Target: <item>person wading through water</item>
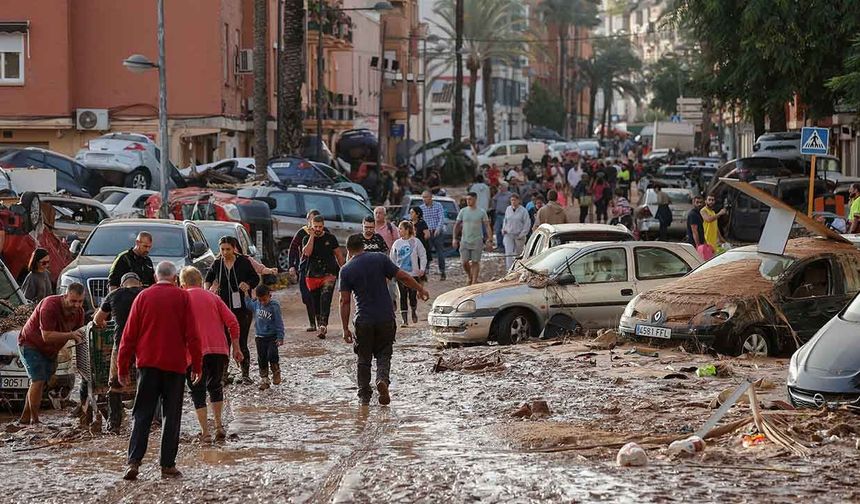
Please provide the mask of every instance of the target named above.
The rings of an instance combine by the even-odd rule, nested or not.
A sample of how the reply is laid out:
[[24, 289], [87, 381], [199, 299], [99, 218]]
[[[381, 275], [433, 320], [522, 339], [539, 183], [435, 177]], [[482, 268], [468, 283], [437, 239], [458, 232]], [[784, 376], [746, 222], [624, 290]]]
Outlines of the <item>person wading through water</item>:
[[317, 330], [316, 319], [310, 292], [306, 284], [307, 262], [305, 257], [302, 253], [302, 244], [305, 238], [310, 234], [312, 225], [313, 218], [320, 214], [319, 210], [312, 209], [307, 214], [307, 225], [302, 227], [296, 234], [290, 244], [288, 257], [289, 273], [298, 284], [304, 306], [305, 304], [309, 324], [306, 330], [308, 332], [314, 332]]
[[322, 215], [317, 215], [313, 220], [313, 225], [310, 235], [304, 239], [302, 253], [308, 262], [306, 283], [310, 292], [317, 318], [318, 338], [325, 340], [334, 286], [340, 268], [344, 262], [343, 254], [335, 236], [325, 229], [325, 223]]
[[[372, 396], [371, 379], [372, 361], [376, 359], [376, 383], [380, 405], [390, 404], [390, 367], [397, 326], [393, 306], [389, 303], [388, 282], [393, 279], [416, 291], [419, 298], [424, 301], [430, 299], [426, 289], [409, 274], [401, 270], [384, 254], [365, 253], [363, 238], [359, 235], [352, 235], [347, 242], [347, 249], [352, 259], [340, 270], [340, 311], [344, 342], [353, 344], [357, 359], [358, 396], [362, 405], [368, 405]], [[356, 306], [356, 313], [354, 321], [355, 335], [349, 328], [352, 299], [354, 295]]]

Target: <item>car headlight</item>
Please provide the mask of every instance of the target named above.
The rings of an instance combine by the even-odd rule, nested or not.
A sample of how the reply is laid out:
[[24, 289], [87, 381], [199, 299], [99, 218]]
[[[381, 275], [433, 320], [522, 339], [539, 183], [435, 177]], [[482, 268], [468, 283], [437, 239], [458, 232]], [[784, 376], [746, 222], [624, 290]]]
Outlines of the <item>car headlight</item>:
[[230, 203], [223, 205], [224, 211], [228, 218], [235, 221], [241, 221], [241, 216], [237, 205]]
[[801, 350], [799, 348], [792, 356], [790, 360], [788, 371], [788, 375], [787, 384], [791, 385], [796, 382], [798, 372], [797, 357]]
[[627, 304], [624, 311], [622, 315], [623, 318], [628, 318], [632, 317], [635, 310], [635, 304], [639, 301], [640, 295], [637, 295]]
[[472, 313], [476, 311], [476, 304], [474, 300], [467, 300], [462, 302], [457, 306], [456, 311], [459, 313]]
[[75, 283], [83, 284], [82, 280], [78, 277], [67, 275], [63, 275], [60, 280], [57, 290], [57, 294], [65, 294], [69, 286]]
[[695, 316], [691, 322], [695, 325], [712, 326], [725, 323], [733, 317], [737, 309], [737, 305], [732, 303], [728, 303], [720, 307], [713, 307], [709, 308]]

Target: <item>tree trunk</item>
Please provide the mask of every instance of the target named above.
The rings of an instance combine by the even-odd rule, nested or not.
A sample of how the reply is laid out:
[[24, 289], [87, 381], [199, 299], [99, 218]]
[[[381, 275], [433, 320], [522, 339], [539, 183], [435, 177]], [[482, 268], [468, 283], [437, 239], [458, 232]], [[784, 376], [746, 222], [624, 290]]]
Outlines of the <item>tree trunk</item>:
[[567, 57], [568, 53], [567, 40], [567, 30], [568, 28], [566, 24], [558, 24], [559, 36], [559, 92], [562, 99], [564, 114], [563, 130], [562, 134], [565, 138], [569, 138], [570, 110], [570, 104], [567, 87], [568, 83], [568, 64]]
[[278, 111], [281, 116], [282, 128], [278, 141], [280, 155], [299, 154], [302, 149], [303, 125], [302, 100], [302, 85], [306, 77], [304, 56], [305, 14], [303, 0], [285, 0], [284, 11], [284, 49], [282, 53], [282, 75], [281, 104]]
[[573, 55], [572, 59], [573, 75], [570, 97], [570, 106], [571, 116], [569, 121], [570, 125], [568, 128], [570, 135], [565, 135], [569, 138], [573, 138], [578, 136], [578, 102], [579, 98], [578, 83], [579, 79], [578, 56], [577, 26], [574, 26], [573, 41]]
[[708, 156], [710, 152], [710, 139], [712, 126], [711, 115], [713, 107], [710, 99], [703, 99], [703, 112], [702, 135], [700, 147], [700, 154], [703, 156]]
[[267, 63], [268, 46], [267, 41], [267, 0], [255, 0], [254, 7], [254, 103], [253, 117], [255, 144], [255, 162], [257, 177], [266, 178], [268, 157], [267, 126], [268, 118]]
[[462, 59], [463, 37], [464, 13], [464, 0], [455, 0], [455, 80], [453, 112], [452, 114], [453, 128], [452, 136], [455, 143], [459, 143], [462, 138], [463, 86], [463, 63]]
[[769, 130], [778, 132], [787, 131], [787, 117], [784, 104], [778, 104], [770, 107], [768, 111], [769, 125]]
[[611, 118], [611, 112], [612, 92], [611, 88], [604, 88], [604, 102], [603, 106], [601, 126], [601, 130], [599, 138], [602, 140], [604, 139], [608, 131]]
[[598, 90], [598, 86], [596, 82], [591, 82], [589, 89], [589, 110], [587, 138], [593, 138], [594, 134], [594, 126], [596, 101]]
[[469, 114], [468, 118], [469, 140], [472, 145], [475, 145], [476, 139], [476, 105], [477, 83], [479, 67], [480, 62], [470, 57], [467, 63], [467, 68], [469, 71], [470, 82], [469, 83], [469, 93], [468, 104]]
[[494, 107], [495, 103], [492, 82], [492, 62], [491, 58], [486, 58], [482, 64], [482, 74], [483, 96], [486, 118], [486, 144], [488, 145], [495, 142], [495, 122]]
[[759, 105], [754, 104], [750, 104], [750, 114], [753, 120], [754, 134], [756, 138], [761, 135], [765, 133], [765, 113], [763, 107]]

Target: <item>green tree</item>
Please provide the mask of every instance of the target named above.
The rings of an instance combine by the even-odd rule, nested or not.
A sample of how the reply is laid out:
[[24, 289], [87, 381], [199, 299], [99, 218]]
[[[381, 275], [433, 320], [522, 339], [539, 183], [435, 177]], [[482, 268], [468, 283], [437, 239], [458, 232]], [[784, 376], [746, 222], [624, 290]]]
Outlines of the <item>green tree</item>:
[[602, 89], [604, 98], [602, 124], [606, 124], [602, 131], [607, 130], [610, 122], [612, 97], [615, 92], [632, 97], [638, 104], [643, 94], [640, 75], [642, 67], [641, 60], [635, 52], [629, 40], [625, 37], [600, 38], [595, 41], [593, 57], [582, 64], [583, 74], [589, 83], [590, 93], [589, 136], [593, 133], [596, 99], [598, 91]]
[[303, 132], [302, 93], [303, 83], [307, 74], [305, 66], [305, 14], [303, 0], [286, 0], [284, 9], [283, 24], [284, 48], [282, 52], [281, 77], [282, 87], [279, 91], [279, 98], [278, 113], [281, 117], [282, 128], [278, 140], [278, 152], [282, 154], [296, 154], [301, 153]]
[[[469, 72], [469, 138], [474, 144], [475, 140], [477, 83], [482, 65], [491, 60], [510, 63], [518, 57], [527, 53], [524, 35], [517, 29], [523, 18], [522, 5], [514, 0], [470, 0], [464, 4], [463, 47], [466, 68]], [[455, 30], [455, 4], [453, 0], [440, 0], [435, 3], [434, 11], [442, 21], [436, 24], [444, 34], [443, 40], [450, 40], [454, 38]], [[450, 66], [455, 53], [454, 46], [446, 47], [444, 43], [427, 71], [436, 74]], [[484, 96], [485, 110], [488, 117], [493, 114], [493, 96]]]
[[692, 96], [694, 86], [692, 78], [691, 65], [686, 59], [670, 54], [660, 59], [648, 68], [646, 81], [652, 96], [650, 103], [650, 108], [662, 111], [665, 115], [672, 115], [677, 113], [677, 99], [681, 96]]
[[[571, 98], [571, 89], [576, 93], [578, 89], [579, 70], [580, 64], [578, 50], [580, 46], [577, 40], [582, 34], [580, 30], [593, 27], [599, 24], [598, 12], [599, 0], [543, 0], [538, 6], [538, 11], [546, 26], [553, 28], [556, 36], [555, 40], [549, 43], [555, 42], [559, 68], [559, 82], [558, 89], [563, 100], [563, 109], [566, 116], [562, 130], [565, 137], [571, 136], [571, 121], [576, 122], [578, 100]], [[569, 87], [569, 53], [571, 39], [569, 34], [573, 27], [573, 50], [574, 82], [572, 88]]]
[[558, 131], [563, 127], [565, 117], [562, 98], [557, 94], [539, 84], [535, 83], [531, 88], [528, 98], [524, 106], [524, 113], [527, 122], [534, 126], [543, 126]]
[[752, 119], [757, 136], [765, 131], [765, 119], [769, 119], [771, 130], [777, 131], [786, 129], [785, 104], [797, 95], [806, 106], [812, 120], [832, 114], [835, 98], [833, 90], [824, 85], [829, 79], [840, 74], [850, 39], [860, 29], [860, 2], [848, 0], [794, 2], [766, 0], [670, 0], [668, 22], [680, 29], [689, 39], [697, 44], [701, 53], [696, 56], [710, 72], [709, 76], [698, 84], [705, 98], [712, 98], [724, 103], [735, 102], [741, 104]]
[[845, 60], [844, 69], [844, 73], [830, 79], [827, 84], [828, 88], [844, 97], [846, 102], [856, 108], [860, 109], [860, 36], [854, 40], [850, 51]]

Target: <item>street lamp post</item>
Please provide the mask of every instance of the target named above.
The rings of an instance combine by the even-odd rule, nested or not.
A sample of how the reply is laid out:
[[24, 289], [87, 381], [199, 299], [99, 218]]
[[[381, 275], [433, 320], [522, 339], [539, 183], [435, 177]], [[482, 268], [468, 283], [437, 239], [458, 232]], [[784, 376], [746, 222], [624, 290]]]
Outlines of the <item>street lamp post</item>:
[[316, 133], [317, 137], [316, 152], [317, 161], [321, 162], [322, 154], [322, 132], [323, 128], [322, 124], [323, 120], [322, 111], [324, 103], [323, 92], [324, 55], [323, 44], [324, 40], [323, 31], [323, 19], [326, 9], [335, 12], [360, 11], [375, 11], [379, 12], [393, 9], [392, 3], [385, 1], [380, 1], [376, 3], [371, 7], [355, 8], [334, 8], [325, 5], [325, 0], [319, 0], [318, 14], [319, 18], [318, 26], [317, 55], [316, 69], [317, 73], [316, 83], [317, 87], [316, 100]]
[[167, 97], [165, 43], [164, 10], [164, 0], [157, 0], [157, 41], [158, 63], [154, 63], [144, 56], [139, 54], [134, 54], [123, 61], [123, 65], [129, 70], [136, 73], [140, 73], [154, 68], [158, 68], [159, 86], [159, 112], [160, 160], [160, 184], [161, 204], [159, 212], [162, 218], [168, 218], [168, 201], [167, 181], [169, 174], [169, 155], [170, 151], [168, 129]]

